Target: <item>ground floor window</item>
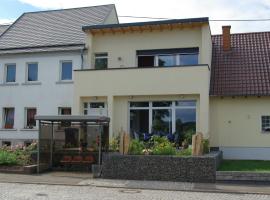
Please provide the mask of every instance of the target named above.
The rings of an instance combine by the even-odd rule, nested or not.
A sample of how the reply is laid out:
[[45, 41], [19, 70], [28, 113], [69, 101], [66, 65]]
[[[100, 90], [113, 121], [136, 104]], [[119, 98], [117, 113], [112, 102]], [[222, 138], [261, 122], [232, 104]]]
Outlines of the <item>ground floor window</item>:
[[145, 134], [149, 134], [152, 133], [162, 135], [174, 134], [179, 135], [186, 135], [191, 141], [191, 137], [196, 131], [196, 100], [183, 100], [181, 101], [164, 101], [142, 102], [129, 102], [129, 113], [130, 131], [132, 138], [138, 138]]
[[58, 110], [59, 115], [71, 115], [71, 108], [69, 107], [59, 107]]
[[15, 109], [13, 108], [4, 108], [4, 122], [3, 127], [6, 129], [13, 129], [14, 127], [14, 117]]
[[84, 102], [83, 105], [83, 111], [84, 115], [103, 116], [107, 116], [107, 106], [105, 102]]
[[261, 127], [263, 132], [270, 132], [270, 116], [262, 116], [261, 119]]
[[2, 144], [2, 146], [11, 146], [11, 142], [9, 141], [3, 141]]
[[31, 128], [29, 129], [36, 127], [36, 123], [35, 116], [37, 112], [36, 108], [27, 108], [25, 109], [26, 115], [25, 128]]

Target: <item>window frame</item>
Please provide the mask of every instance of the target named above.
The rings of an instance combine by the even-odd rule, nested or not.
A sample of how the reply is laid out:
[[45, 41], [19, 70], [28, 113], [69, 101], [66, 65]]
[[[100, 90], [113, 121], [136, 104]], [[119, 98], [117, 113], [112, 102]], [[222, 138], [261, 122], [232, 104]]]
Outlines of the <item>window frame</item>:
[[[3, 78], [4, 82], [4, 83], [8, 84], [12, 84], [16, 83], [17, 79], [17, 67], [16, 63], [6, 63], [4, 69], [4, 80]], [[8, 66], [11, 66], [9, 65], [14, 65], [15, 67], [15, 80], [13, 81], [7, 81], [8, 70]]]
[[[94, 69], [99, 70], [109, 69], [108, 68], [108, 66], [109, 62], [108, 64], [109, 59], [109, 55], [108, 52], [98, 52], [94, 53]], [[102, 69], [97, 69], [96, 66], [96, 60], [98, 59], [107, 59], [107, 64], [106, 68]], [[103, 56], [99, 56], [97, 57], [98, 54], [107, 54]]]
[[264, 118], [265, 117], [269, 118], [269, 119], [266, 119], [269, 121], [268, 124], [269, 129], [270, 127], [270, 119], [270, 115], [261, 115], [261, 132], [263, 133], [270, 134], [270, 130], [269, 131], [265, 130], [264, 123], [263, 117]]
[[[149, 133], [153, 132], [152, 131], [153, 117], [153, 110], [170, 110], [171, 114], [171, 129], [173, 134], [176, 130], [176, 110], [179, 109], [195, 109], [196, 119], [195, 118], [196, 128], [196, 132], [197, 130], [197, 121], [198, 123], [197, 114], [197, 110], [198, 108], [196, 99], [186, 99], [180, 100], [182, 99], [178, 100], [162, 100], [140, 101], [129, 101], [128, 104], [128, 128], [130, 133], [131, 133], [130, 120], [130, 111], [133, 110], [148, 110], [149, 112]], [[129, 105], [133, 102], [149, 102], [149, 106], [147, 107], [132, 107]], [[191, 106], [178, 106], [177, 107], [176, 102], [180, 102], [178, 101], [190, 101], [195, 102], [195, 105]], [[155, 107], [153, 106], [153, 102], [171, 102], [171, 105], [169, 106]]]
[[[59, 81], [62, 82], [69, 82], [73, 81], [73, 61], [71, 60], [61, 60], [60, 63], [60, 68], [59, 73], [60, 71], [59, 77]], [[63, 63], [71, 63], [71, 79], [62, 79], [63, 67]]]
[[[25, 82], [29, 83], [38, 82], [39, 80], [39, 66], [38, 62], [27, 62], [26, 65], [26, 74], [25, 78], [26, 76], [26, 81]], [[37, 79], [33, 81], [30, 81], [29, 78], [29, 65], [32, 64], [36, 64], [37, 66], [37, 76], [36, 74], [37, 78]]]
[[[14, 129], [15, 121], [15, 107], [4, 107], [3, 109], [3, 113], [2, 117], [3, 115], [2, 128], [5, 129]], [[13, 109], [13, 123], [12, 128], [6, 128], [7, 124], [6, 125], [7, 117], [7, 109]]]
[[[108, 106], [106, 101], [90, 101], [86, 102], [83, 102], [82, 109], [83, 115], [89, 115], [91, 112], [90, 113], [91, 109], [94, 111], [99, 112], [100, 110], [98, 109], [102, 109], [103, 110], [102, 113], [104, 110], [106, 117], [108, 114]], [[102, 103], [104, 104], [104, 108], [95, 108], [91, 108], [91, 104], [94, 103]], [[86, 105], [88, 106], [85, 106]]]
[[37, 128], [37, 123], [35, 119], [34, 118], [35, 122], [35, 124], [36, 125], [32, 126], [27, 125], [28, 117], [28, 110], [31, 109], [35, 109], [36, 111], [36, 116], [37, 114], [37, 108], [35, 107], [25, 107], [24, 111], [25, 115], [24, 120], [25, 118], [24, 123], [24, 128], [27, 129], [32, 129]]
[[66, 107], [61, 106], [63, 107], [58, 107], [58, 115], [63, 116], [64, 114], [62, 114], [62, 110], [65, 109], [70, 109], [70, 114], [65, 114], [67, 115], [72, 115], [72, 107], [64, 106]]

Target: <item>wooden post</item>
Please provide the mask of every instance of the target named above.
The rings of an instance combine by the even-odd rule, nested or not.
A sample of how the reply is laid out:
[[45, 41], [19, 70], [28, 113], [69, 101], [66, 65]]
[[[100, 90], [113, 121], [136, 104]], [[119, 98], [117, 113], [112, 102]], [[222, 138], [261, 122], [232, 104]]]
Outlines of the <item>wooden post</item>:
[[192, 155], [195, 156], [199, 156], [203, 154], [203, 135], [202, 133], [198, 133], [194, 135], [193, 134], [192, 141]]

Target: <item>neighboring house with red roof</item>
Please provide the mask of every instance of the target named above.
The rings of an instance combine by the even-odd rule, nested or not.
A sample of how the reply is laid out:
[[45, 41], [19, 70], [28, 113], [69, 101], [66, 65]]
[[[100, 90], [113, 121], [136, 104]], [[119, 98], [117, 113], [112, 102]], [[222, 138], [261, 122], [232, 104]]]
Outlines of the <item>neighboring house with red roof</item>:
[[[244, 33], [217, 35], [212, 35], [213, 45], [213, 51], [211, 73], [210, 96], [210, 119], [211, 145], [218, 147], [224, 152], [224, 157], [234, 159], [270, 159], [270, 32], [257, 32], [253, 33]], [[228, 50], [224, 50], [223, 38], [228, 36], [229, 46]]]

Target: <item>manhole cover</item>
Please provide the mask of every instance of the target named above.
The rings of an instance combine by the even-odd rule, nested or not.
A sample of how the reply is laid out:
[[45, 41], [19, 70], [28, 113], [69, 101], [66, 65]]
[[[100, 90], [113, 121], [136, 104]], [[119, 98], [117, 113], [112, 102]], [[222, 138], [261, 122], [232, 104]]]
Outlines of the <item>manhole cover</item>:
[[48, 195], [44, 193], [37, 193], [36, 196], [40, 196], [45, 197], [46, 196], [47, 198]]
[[129, 189], [125, 190], [119, 190], [119, 192], [124, 193], [134, 194], [137, 193], [141, 193], [141, 191], [139, 190], [134, 190]]

